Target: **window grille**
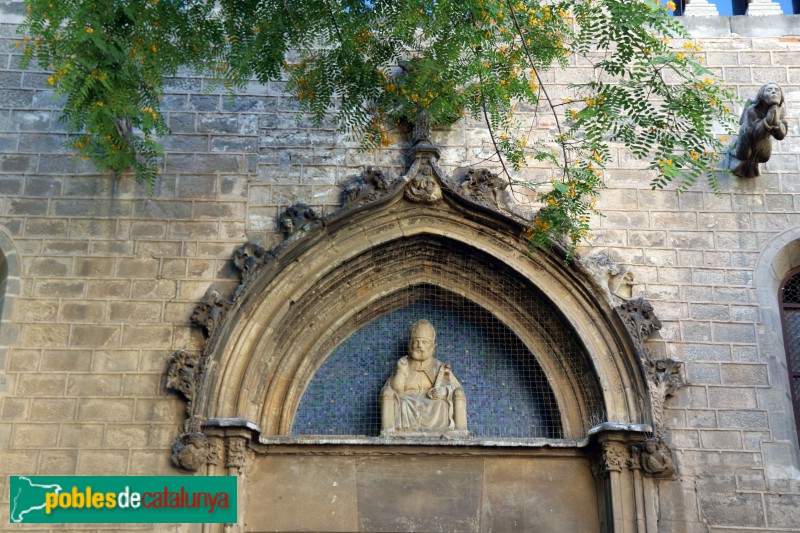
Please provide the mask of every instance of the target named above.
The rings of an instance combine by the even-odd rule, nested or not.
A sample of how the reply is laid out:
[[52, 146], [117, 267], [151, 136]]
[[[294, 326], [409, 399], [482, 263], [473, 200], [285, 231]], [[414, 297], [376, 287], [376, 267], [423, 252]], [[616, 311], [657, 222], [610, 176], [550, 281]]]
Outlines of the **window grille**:
[[[305, 390], [293, 422], [292, 435], [378, 436], [380, 432], [380, 392], [400, 357], [406, 355], [410, 326], [417, 320], [424, 318], [432, 322], [436, 330], [436, 358], [450, 365], [466, 394], [468, 427], [471, 438], [563, 438], [560, 413], [552, 389], [535, 353], [512, 331], [488, 310], [465, 296], [431, 283], [420, 283], [389, 294], [362, 311], [367, 324], [342, 342], [319, 367]], [[512, 278], [499, 272], [505, 265], [499, 263], [491, 267], [496, 272], [494, 294], [482, 287], [463, 287], [466, 295], [481, 291], [480, 299], [487, 307], [504, 305], [504, 297], [525, 298], [526, 317], [518, 317], [517, 326], [535, 332], [537, 350], [558, 354], [557, 380], [568, 374], [585, 401], [589, 413], [583, 423], [583, 431], [602, 420], [602, 401], [588, 356], [559, 310], [534, 287], [516, 285]], [[420, 263], [420, 268], [434, 269], [444, 261], [450, 268], [479, 275], [487, 270], [485, 257], [467, 247], [439, 242], [415, 243], [408, 248], [408, 261]]]
[[800, 432], [800, 268], [788, 275], [781, 287], [779, 295], [781, 306], [787, 365], [795, 414], [796, 426]]

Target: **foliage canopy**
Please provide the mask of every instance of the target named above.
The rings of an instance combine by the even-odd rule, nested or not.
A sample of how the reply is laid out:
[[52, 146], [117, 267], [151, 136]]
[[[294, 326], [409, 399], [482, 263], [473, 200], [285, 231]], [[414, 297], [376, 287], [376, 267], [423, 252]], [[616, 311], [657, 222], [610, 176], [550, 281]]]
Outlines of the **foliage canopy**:
[[[528, 235], [534, 245], [544, 245], [563, 238], [571, 249], [585, 237], [604, 168], [611, 158], [610, 143], [621, 143], [656, 172], [652, 187], [662, 187], [675, 180], [682, 191], [704, 175], [716, 189], [714, 169], [724, 141], [712, 136], [716, 124], [731, 124], [730, 110], [722, 103], [732, 96], [716, 84], [679, 22], [656, 0], [104, 0], [26, 0], [28, 14], [22, 27], [25, 56], [53, 70], [48, 83], [67, 99], [62, 116], [76, 136], [70, 141], [75, 154], [92, 159], [99, 168], [117, 171], [133, 167], [138, 179], [154, 184], [160, 151], [157, 138], [169, 132], [159, 105], [166, 79], [187, 65], [234, 90], [253, 79], [263, 82], [288, 78], [288, 88], [317, 122], [334, 112], [334, 121], [369, 149], [393, 143], [390, 127], [425, 112], [432, 124], [448, 125], [467, 113], [485, 121], [504, 170], [519, 169], [529, 159], [553, 163], [553, 178], [543, 183], [521, 183], [537, 190], [542, 205]], [[552, 99], [542, 73], [580, 62], [594, 66], [594, 78], [571, 86], [570, 98]], [[514, 113], [518, 104], [545, 110], [557, 124], [552, 138], [529, 142]], [[673, 46], [676, 38], [684, 40], [683, 46]]]

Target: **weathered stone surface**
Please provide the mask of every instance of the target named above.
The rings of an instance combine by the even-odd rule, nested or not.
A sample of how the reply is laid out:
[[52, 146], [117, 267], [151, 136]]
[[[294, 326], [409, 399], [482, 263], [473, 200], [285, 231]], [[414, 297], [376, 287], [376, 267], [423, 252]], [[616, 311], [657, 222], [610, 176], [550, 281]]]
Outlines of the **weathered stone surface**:
[[[201, 351], [204, 335], [189, 322], [196, 304], [210, 287], [232, 299], [241, 278], [252, 285], [266, 268], [276, 267], [267, 251], [281, 242], [277, 220], [285, 206], [304, 201], [323, 216], [333, 213], [348, 179], [371, 165], [387, 176], [403, 176], [404, 139], [376, 154], [359, 152], [326, 122], [320, 131], [297, 113], [297, 102], [283, 94], [283, 83], [252, 84], [234, 97], [204, 92], [205, 81], [196, 76], [170, 80], [162, 108], [175, 134], [164, 139], [167, 151], [153, 198], [126, 173], [119, 180], [66, 153], [60, 143], [68, 137], [45, 69], [20, 70], [14, 23], [25, 14], [22, 2], [0, 4], [0, 48], [5, 54], [0, 76], [0, 250], [11, 262], [0, 326], [0, 389], [1, 393], [0, 462], [9, 473], [173, 474], [169, 452], [185, 412], [179, 397], [164, 394], [160, 382], [168, 355], [178, 349]], [[685, 378], [691, 385], [664, 402], [664, 424], [681, 469], [681, 480], [657, 480], [658, 529], [673, 532], [769, 531], [796, 527], [798, 453], [788, 394], [779, 318], [774, 320], [779, 279], [765, 283], [763, 272], [779, 277], [800, 266], [796, 230], [800, 208], [796, 103], [800, 79], [797, 17], [683, 17], [709, 66], [742, 98], [752, 97], [767, 79], [782, 83], [786, 96], [787, 138], [772, 141], [772, 155], [756, 179], [734, 181], [720, 175], [721, 195], [700, 183], [684, 194], [649, 189], [651, 177], [632, 156], [614, 147], [598, 204], [609, 218], [592, 220], [591, 253], [612, 256], [622, 275], [633, 275], [620, 297], [647, 297], [660, 316], [666, 358], [685, 362]], [[562, 531], [581, 530], [580, 518], [590, 506], [547, 477], [583, 479], [568, 466], [552, 468], [517, 458], [427, 458], [425, 464], [452, 467], [465, 487], [482, 487], [480, 495], [454, 495], [432, 467], [417, 467], [407, 454], [393, 458], [392, 468], [378, 466], [385, 457], [336, 458], [341, 466], [327, 467], [324, 459], [286, 455], [247, 475], [264, 489], [248, 492], [246, 528], [296, 530], [306, 519], [311, 530], [358, 531], [365, 516], [386, 529], [402, 530], [389, 507], [360, 512], [361, 498], [372, 503], [384, 471], [401, 480], [414, 473], [440, 491], [424, 501], [431, 488], [413, 484], [415, 499], [398, 488], [405, 511], [421, 529], [434, 530], [430, 508], [445, 504], [468, 513], [445, 515], [466, 530], [525, 531], [543, 527], [557, 503], [566, 502], [581, 511], [559, 519]], [[484, 165], [486, 133], [479, 121], [468, 119], [447, 131], [429, 130], [428, 140], [443, 146], [439, 163], [447, 179], [458, 166]], [[544, 72], [556, 98], [567, 95], [562, 83], [584, 81], [593, 72], [586, 57], [557, 76]], [[305, 508], [326, 511], [292, 518], [291, 485], [275, 492], [279, 478], [295, 482]], [[385, 228], [359, 227], [353, 242], [379, 241], [387, 235]], [[505, 190], [501, 199], [525, 211], [531, 195]], [[478, 196], [492, 209], [499, 190], [477, 180]], [[293, 295], [276, 291], [263, 297], [280, 299], [286, 312], [298, 305]], [[289, 263], [303, 276], [315, 258], [299, 257]], [[546, 177], [536, 163], [513, 176]], [[534, 137], [555, 123], [548, 116], [531, 129]], [[377, 199], [388, 191], [373, 185], [361, 198]], [[248, 241], [254, 244], [232, 262], [230, 251]], [[769, 251], [775, 245], [788, 251], [771, 262]], [[425, 191], [425, 175], [414, 175], [416, 190]], [[618, 385], [610, 378], [601, 389], [608, 394]], [[363, 283], [349, 290], [347, 298], [369, 287]], [[531, 269], [528, 276], [546, 278], [548, 272]], [[433, 214], [441, 203], [422, 204]], [[356, 479], [362, 468], [370, 483]], [[464, 241], [472, 246], [480, 231]], [[277, 523], [267, 510], [279, 510]]]
[[[597, 503], [594, 497], [594, 482], [587, 461], [579, 460], [550, 459], [538, 461], [529, 461], [508, 458], [486, 461], [481, 531], [490, 532], [517, 531], [599, 531], [599, 517]], [[568, 479], [569, 483], [558, 482]]]
[[245, 530], [254, 532], [295, 530], [348, 532], [359, 531], [359, 504], [356, 487], [356, 462], [353, 458], [297, 457], [282, 457], [278, 456], [257, 460], [247, 486], [247, 503], [248, 513], [245, 519]]
[[360, 461], [356, 464], [359, 519], [360, 530], [380, 532], [421, 530], [429, 531], [478, 532], [481, 507], [481, 486], [483, 482], [484, 468], [481, 460], [458, 460], [445, 462], [422, 458], [399, 458], [377, 462], [369, 460]]

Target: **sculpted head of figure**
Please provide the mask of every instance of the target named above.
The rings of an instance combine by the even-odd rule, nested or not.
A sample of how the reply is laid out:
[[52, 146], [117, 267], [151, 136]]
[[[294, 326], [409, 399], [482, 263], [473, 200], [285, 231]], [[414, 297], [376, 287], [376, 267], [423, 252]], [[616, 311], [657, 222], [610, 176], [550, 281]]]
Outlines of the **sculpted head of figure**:
[[784, 102], [784, 98], [781, 87], [773, 82], [768, 82], [759, 89], [756, 96], [756, 105], [767, 107], [774, 105], [782, 105]]
[[433, 325], [428, 321], [423, 319], [416, 322], [412, 327], [410, 332], [409, 347], [409, 357], [414, 360], [420, 361], [424, 361], [429, 359], [433, 356], [435, 348], [435, 331]]

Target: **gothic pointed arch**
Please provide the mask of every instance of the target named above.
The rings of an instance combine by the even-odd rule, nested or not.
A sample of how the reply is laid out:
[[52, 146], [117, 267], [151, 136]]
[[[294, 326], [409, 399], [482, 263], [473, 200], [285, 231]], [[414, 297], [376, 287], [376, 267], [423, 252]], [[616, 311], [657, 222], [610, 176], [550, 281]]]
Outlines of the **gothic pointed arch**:
[[[217, 320], [202, 357], [206, 361], [193, 394], [192, 415], [198, 419], [244, 419], [258, 427], [260, 437], [289, 435], [301, 396], [315, 372], [339, 343], [379, 314], [393, 308], [392, 295], [430, 283], [480, 306], [517, 334], [536, 356], [557, 401], [564, 438], [581, 439], [589, 428], [603, 422], [646, 425], [652, 423], [647, 382], [640, 351], [629, 330], [582, 269], [566, 260], [559, 248], [531, 253], [522, 235], [525, 223], [496, 209], [494, 193], [445, 179], [432, 159], [418, 158], [405, 178], [376, 187], [368, 178], [351, 197], [350, 207], [321, 220], [309, 209], [301, 206], [286, 213], [282, 222], [291, 236], [273, 252], [241, 252], [246, 277], [234, 300], [224, 305], [225, 320]], [[548, 341], [548, 326], [532, 309], [533, 302], [544, 302], [579, 344], [582, 358], [571, 360], [563, 356], [563, 347]]]
[[[612, 270], [606, 260], [592, 273], [575, 261], [568, 261], [562, 248], [531, 251], [525, 236], [526, 223], [504, 207], [504, 182], [487, 170], [473, 170], [447, 178], [437, 166], [438, 149], [420, 141], [407, 174], [394, 180], [371, 168], [343, 188], [344, 208], [323, 218], [303, 203], [289, 207], [279, 218], [287, 239], [270, 252], [250, 242], [234, 250], [234, 261], [242, 275], [242, 283], [230, 299], [210, 289], [191, 317], [207, 337], [202, 353], [176, 352], [167, 366], [167, 385], [187, 398], [187, 418], [173, 449], [173, 462], [192, 471], [206, 465], [208, 474], [220, 473], [221, 457], [228, 472], [247, 476], [249, 457], [261, 456], [268, 462], [280, 455], [379, 456], [433, 454], [441, 458], [461, 456], [460, 446], [494, 460], [513, 450], [529, 467], [551, 459], [570, 466], [586, 483], [586, 504], [597, 509], [597, 530], [655, 530], [654, 478], [675, 478], [675, 464], [663, 422], [664, 400], [682, 385], [680, 362], [652, 353], [646, 341], [661, 325], [645, 299], [629, 299], [614, 308], [608, 299], [614, 291], [601, 285], [603, 276]], [[422, 295], [434, 293], [440, 303], [477, 310], [510, 332], [540, 372], [557, 414], [557, 430], [535, 439], [473, 438], [398, 440], [349, 434], [335, 437], [295, 435], [291, 432], [306, 389], [337, 348], [378, 318], [399, 310]], [[258, 487], [263, 475], [248, 479], [247, 486]], [[379, 398], [366, 395], [360, 401], [377, 402]], [[586, 476], [595, 477], [596, 490]]]

